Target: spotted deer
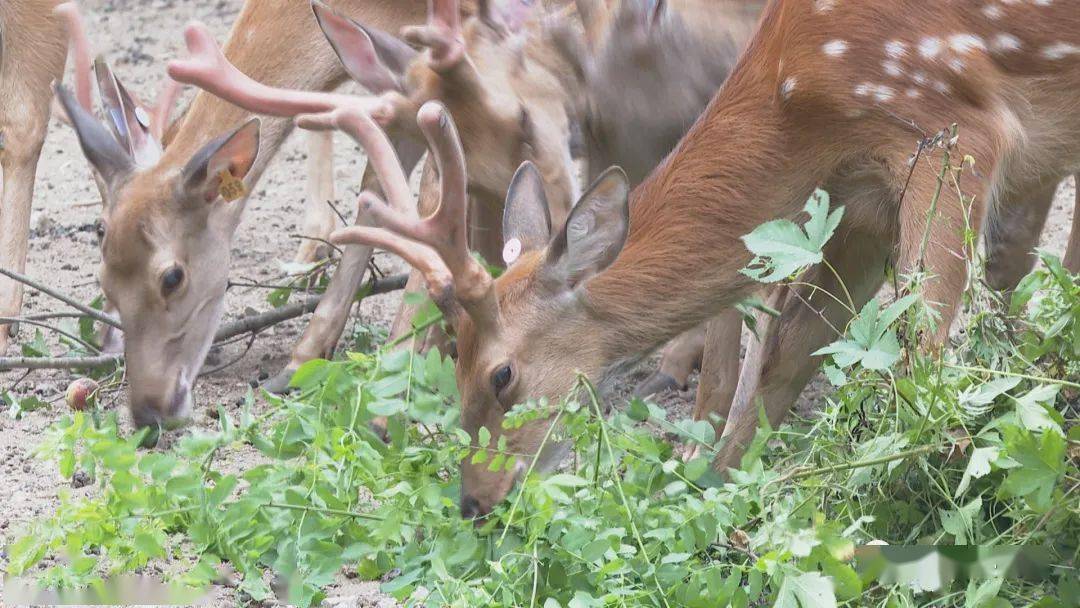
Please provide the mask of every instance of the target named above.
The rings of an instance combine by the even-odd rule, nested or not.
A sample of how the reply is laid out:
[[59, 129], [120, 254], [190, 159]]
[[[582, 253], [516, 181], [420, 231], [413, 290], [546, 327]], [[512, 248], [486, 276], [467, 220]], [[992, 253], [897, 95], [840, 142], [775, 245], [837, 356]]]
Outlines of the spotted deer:
[[[335, 243], [366, 243], [395, 251], [424, 273], [432, 296], [452, 322], [458, 345], [457, 373], [464, 426], [474, 437], [482, 426], [506, 438], [507, 451], [535, 455], [554, 417], [506, 430], [501, 423], [511, 405], [530, 399], [558, 399], [574, 386], [577, 372], [602, 385], [646, 352], [758, 291], [759, 287], [740, 271], [752, 258], [739, 238], [770, 219], [796, 218], [812, 190], [823, 186], [845, 210], [843, 221], [824, 252], [836, 274], [813, 269], [800, 280], [834, 294], [843, 280], [856, 309], [876, 292], [889, 265], [902, 274], [924, 267], [929, 274], [921, 294], [941, 317], [935, 331], [926, 337], [929, 350], [945, 341], [967, 278], [964, 226], [996, 221], [1015, 210], [1046, 204], [1037, 192], [1080, 169], [1080, 113], [1064, 111], [1080, 94], [1080, 13], [1075, 2], [1006, 3], [964, 0], [944, 4], [772, 0], [733, 73], [671, 155], [633, 192], [621, 170], [603, 172], [577, 203], [563, 226], [547, 227], [540, 192], [507, 200], [509, 233], [524, 249], [503, 275], [493, 281], [462, 254], [460, 204], [444, 198], [438, 215], [420, 223], [365, 194], [359, 206], [375, 219], [376, 227], [351, 227], [334, 234]], [[818, 364], [811, 353], [835, 337], [830, 327], [844, 327], [850, 311], [811, 288], [795, 287], [777, 301], [782, 313], [770, 323], [732, 402], [714, 405], [725, 421], [717, 468], [736, 466], [756, 427], [759, 404], [774, 425], [780, 422]], [[958, 188], [943, 188], [931, 215], [941, 156], [927, 154], [911, 165], [916, 141], [953, 123], [960, 125], [959, 151], [975, 161], [959, 179]], [[461, 511], [467, 517], [482, 516], [505, 496], [525, 467], [496, 473], [464, 461]], [[1030, 221], [1008, 236], [987, 229], [988, 245], [1031, 263], [1027, 248], [1041, 227]], [[454, 139], [448, 118], [430, 111], [419, 118], [440, 125], [439, 138]], [[558, 448], [547, 445], [540, 464], [558, 462]], [[392, 156], [392, 149], [367, 149], [372, 158]]]
[[[618, 165], [625, 170], [632, 186], [639, 184], [677, 144], [727, 77], [753, 31], [764, 3], [760, 0], [624, 0], [610, 8], [601, 0], [576, 0], [582, 28], [564, 18], [548, 25], [554, 47], [568, 58], [582, 84], [576, 100], [581, 118], [588, 180], [594, 180], [607, 166]], [[686, 389], [690, 375], [702, 364], [707, 329], [701, 325], [677, 337], [664, 348], [658, 369], [635, 388], [635, 394], [646, 396], [673, 389]], [[732, 310], [716, 321], [729, 327], [725, 353], [715, 352], [711, 364], [724, 367], [700, 378], [699, 394], [733, 395], [738, 372], [741, 316]]]
[[[51, 83], [62, 78], [67, 54], [66, 33], [61, 20], [52, 14], [59, 0], [4, 0], [0, 5], [0, 170], [3, 182], [0, 186], [0, 267], [21, 272], [25, 269], [36, 168], [46, 133], [50, 113]], [[21, 308], [24, 286], [5, 277], [0, 277], [0, 317], [17, 317]], [[0, 322], [0, 354], [7, 350], [14, 327]]]
[[[542, 35], [532, 2], [517, 1], [482, 3], [479, 11], [464, 20], [458, 1], [436, 0], [430, 3], [427, 24], [403, 30], [402, 37], [360, 23], [316, 0], [311, 3], [315, 18], [351, 77], [370, 91], [374, 116], [394, 141], [406, 174], [410, 173], [424, 150], [424, 140], [413, 118], [425, 102], [440, 98], [463, 126], [470, 165], [470, 242], [485, 258], [497, 263], [501, 257], [502, 198], [520, 164], [529, 159], [539, 168], [554, 220], [563, 221], [579, 191], [570, 152], [570, 116], [565, 95], [570, 74], [564, 62], [536, 41]], [[221, 55], [211, 37], [197, 25], [186, 32], [191, 59], [171, 63], [170, 72], [175, 78], [201, 87], [251, 112], [290, 116], [317, 108], [310, 105], [269, 103], [263, 99], [276, 95], [292, 100], [295, 92], [264, 89], [256, 96], [247, 91], [257, 89]], [[341, 307], [324, 309], [334, 318], [333, 330], [304, 336], [284, 371], [267, 384], [273, 390], [284, 390], [293, 372], [306, 360], [331, 356], [372, 250], [363, 248], [362, 263], [336, 273], [330, 289], [343, 285]], [[434, 175], [429, 162], [421, 190], [420, 213], [433, 211]], [[412, 310], [407, 304], [398, 314], [391, 332], [395, 337], [409, 330]], [[324, 108], [340, 100], [340, 96], [309, 97]], [[417, 273], [410, 284], [415, 290], [422, 280]]]
[[[82, 118], [73, 120], [82, 148], [105, 187], [103, 222], [101, 284], [107, 298], [115, 305], [125, 332], [125, 352], [132, 418], [137, 426], [171, 424], [186, 418], [192, 406], [192, 388], [222, 314], [233, 240], [247, 197], [228, 203], [220, 195], [221, 179], [241, 180], [248, 193], [292, 127], [289, 120], [252, 121], [248, 113], [211, 95], [199, 94], [165, 136], [168, 144], [155, 162], [138, 162], [117, 143], [110, 133], [71, 99], [67, 109]], [[248, 0], [234, 25], [224, 52], [247, 74], [271, 84], [300, 89], [331, 90], [346, 80], [347, 74], [313, 19], [307, 2], [276, 3]], [[425, 9], [422, 1], [340, 0], [332, 4], [346, 14], [361, 15], [373, 26], [390, 30], [423, 21]], [[354, 293], [339, 289], [320, 302], [320, 309], [333, 308]], [[317, 310], [311, 326], [325, 327], [329, 320]]]

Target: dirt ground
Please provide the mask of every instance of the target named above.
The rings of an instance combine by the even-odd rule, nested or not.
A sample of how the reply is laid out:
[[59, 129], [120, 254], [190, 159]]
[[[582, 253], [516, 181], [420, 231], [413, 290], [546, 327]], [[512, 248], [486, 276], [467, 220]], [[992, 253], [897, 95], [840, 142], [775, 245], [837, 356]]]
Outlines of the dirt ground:
[[[34, 205], [28, 274], [82, 301], [91, 301], [99, 292], [95, 278], [99, 259], [95, 224], [100, 212], [97, 192], [71, 129], [54, 121], [40, 163]], [[242, 5], [240, 0], [80, 0], [96, 51], [106, 55], [118, 76], [143, 99], [153, 100], [164, 75], [164, 61], [180, 52], [182, 25], [195, 18], [205, 22], [221, 41]], [[0, 373], [0, 392], [10, 390], [19, 395], [35, 394], [52, 406], [25, 414], [19, 421], [0, 412], [0, 483], [5, 495], [0, 508], [0, 534], [5, 544], [32, 520], [51, 513], [57, 504], [57, 491], [71, 482], [60, 478], [53, 464], [36, 459], [32, 452], [44, 430], [64, 413], [63, 392], [74, 373], [38, 371], [30, 374]], [[288, 236], [299, 231], [304, 188], [304, 139], [294, 136], [287, 142], [256, 187], [234, 241], [231, 277], [235, 280], [273, 282], [282, 276], [281, 264], [291, 260], [298, 242]], [[221, 402], [233, 412], [253, 381], [277, 372], [285, 363], [292, 343], [300, 336], [303, 320], [295, 320], [265, 332], [239, 361], [217, 374], [200, 379], [195, 389], [197, 404], [196, 427], [212, 427], [217, 423], [205, 413]], [[341, 209], [347, 209], [357, 193], [362, 158], [353, 143], [337, 139], [335, 169]], [[1072, 210], [1072, 183], [1060, 188], [1042, 244], [1057, 253], [1064, 252]], [[373, 584], [357, 584], [342, 576], [340, 584], [330, 591], [330, 607], [393, 605]], [[388, 326], [399, 297], [392, 293], [365, 301], [345, 332], [347, 336], [354, 324]], [[233, 288], [227, 296], [227, 321], [253, 310], [267, 310], [266, 290]], [[57, 303], [40, 294], [29, 293], [24, 313], [55, 311]], [[211, 607], [238, 605], [233, 589], [216, 586], [207, 601]], [[662, 396], [662, 401], [678, 412], [688, 414], [694, 386], [687, 392]], [[818, 382], [803, 395], [802, 409], [807, 409], [824, 390]], [[227, 362], [243, 352], [244, 344], [228, 346], [217, 358]], [[392, 271], [401, 270], [400, 264], [380, 255], [380, 267]], [[122, 407], [123, 394], [114, 395], [108, 407]], [[251, 464], [240, 459], [229, 465], [240, 469]], [[19, 339], [28, 340], [33, 334], [24, 327]], [[643, 375], [640, 371], [626, 386]]]

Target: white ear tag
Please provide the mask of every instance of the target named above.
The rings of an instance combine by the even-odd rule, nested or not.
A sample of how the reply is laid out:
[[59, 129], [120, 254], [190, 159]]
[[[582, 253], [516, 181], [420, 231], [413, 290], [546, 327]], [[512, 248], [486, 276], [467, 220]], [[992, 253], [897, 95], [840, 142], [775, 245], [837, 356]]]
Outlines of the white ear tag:
[[511, 265], [519, 258], [522, 251], [522, 245], [520, 240], [516, 238], [511, 238], [505, 242], [502, 254], [503, 260], [506, 265]]
[[144, 128], [149, 128], [150, 124], [150, 116], [144, 108], [140, 107], [136, 107], [134, 113], [137, 120]]

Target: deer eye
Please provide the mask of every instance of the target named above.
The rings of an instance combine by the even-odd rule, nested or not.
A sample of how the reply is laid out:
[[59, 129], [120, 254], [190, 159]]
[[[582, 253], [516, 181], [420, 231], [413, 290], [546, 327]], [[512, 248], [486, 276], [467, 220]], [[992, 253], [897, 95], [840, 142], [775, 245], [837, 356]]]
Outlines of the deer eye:
[[184, 276], [184, 270], [178, 266], [174, 266], [165, 272], [162, 276], [161, 283], [163, 295], [168, 296], [183, 282]]
[[496, 370], [492, 375], [492, 385], [497, 395], [501, 394], [511, 382], [512, 378], [512, 370], [510, 365], [503, 365]]

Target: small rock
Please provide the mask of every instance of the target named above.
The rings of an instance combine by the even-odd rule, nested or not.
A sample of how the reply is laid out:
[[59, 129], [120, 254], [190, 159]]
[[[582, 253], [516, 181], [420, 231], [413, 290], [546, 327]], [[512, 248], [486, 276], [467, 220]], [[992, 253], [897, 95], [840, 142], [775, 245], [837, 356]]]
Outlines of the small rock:
[[73, 475], [71, 481], [71, 486], [76, 489], [88, 486], [92, 483], [92, 479], [88, 473], [82, 470], [77, 470]]

